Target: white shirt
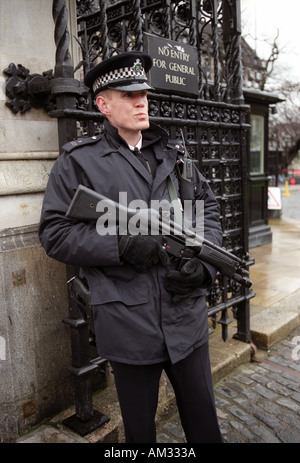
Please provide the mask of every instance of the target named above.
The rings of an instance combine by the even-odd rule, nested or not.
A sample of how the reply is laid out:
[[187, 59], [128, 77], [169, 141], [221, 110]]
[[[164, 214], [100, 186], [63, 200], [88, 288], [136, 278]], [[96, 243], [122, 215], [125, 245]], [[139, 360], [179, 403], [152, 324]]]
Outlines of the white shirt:
[[141, 150], [142, 144], [142, 135], [136, 146], [135, 147], [131, 145], [128, 144], [128, 145], [131, 151], [132, 149], [132, 151], [136, 148], [138, 148], [139, 152]]

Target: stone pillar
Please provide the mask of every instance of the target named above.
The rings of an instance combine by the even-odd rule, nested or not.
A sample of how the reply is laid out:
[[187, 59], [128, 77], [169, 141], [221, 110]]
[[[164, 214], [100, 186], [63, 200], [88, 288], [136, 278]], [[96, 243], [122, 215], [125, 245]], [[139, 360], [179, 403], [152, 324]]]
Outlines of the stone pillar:
[[[0, 31], [0, 197], [0, 442], [12, 442], [26, 430], [72, 403], [73, 399], [73, 381], [65, 366], [70, 364], [70, 342], [68, 328], [60, 321], [68, 315], [68, 301], [66, 287], [66, 271], [65, 266], [47, 257], [39, 242], [37, 232], [43, 194], [51, 168], [58, 154], [58, 142], [57, 121], [51, 118], [41, 109], [33, 109], [23, 114], [13, 114], [6, 105], [5, 86], [6, 77], [2, 72], [10, 63], [21, 64], [34, 73], [40, 74], [55, 67], [54, 25], [52, 15], [52, 0], [1, 0], [0, 5], [1, 26]], [[70, 0], [74, 13], [75, 1]]]

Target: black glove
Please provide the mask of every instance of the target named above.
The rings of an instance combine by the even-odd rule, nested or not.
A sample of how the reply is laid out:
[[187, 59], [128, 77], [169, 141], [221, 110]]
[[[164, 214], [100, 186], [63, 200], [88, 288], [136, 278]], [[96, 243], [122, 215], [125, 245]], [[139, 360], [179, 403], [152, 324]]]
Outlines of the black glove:
[[183, 265], [180, 271], [175, 270], [171, 270], [167, 273], [165, 283], [165, 288], [170, 291], [171, 291], [176, 295], [172, 302], [174, 302], [182, 297], [176, 297], [178, 295], [185, 296], [189, 294], [194, 288], [198, 287], [204, 283], [208, 276], [207, 271], [201, 262], [196, 258], [192, 258]]
[[139, 234], [134, 236], [126, 235], [119, 237], [119, 252], [124, 261], [132, 265], [137, 272], [144, 273], [152, 266], [159, 263], [163, 265], [168, 265], [169, 261], [169, 258], [167, 253], [156, 239], [148, 235], [143, 235]]

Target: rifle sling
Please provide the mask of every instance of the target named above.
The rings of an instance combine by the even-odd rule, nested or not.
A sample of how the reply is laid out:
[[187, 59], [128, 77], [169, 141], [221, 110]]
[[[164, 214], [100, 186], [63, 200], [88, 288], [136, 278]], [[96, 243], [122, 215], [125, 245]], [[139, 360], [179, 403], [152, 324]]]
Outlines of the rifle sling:
[[170, 175], [167, 179], [167, 184], [169, 193], [172, 203], [174, 210], [174, 219], [178, 224], [182, 226], [183, 222], [182, 217], [182, 211], [179, 204], [180, 200], [178, 197], [174, 183]]

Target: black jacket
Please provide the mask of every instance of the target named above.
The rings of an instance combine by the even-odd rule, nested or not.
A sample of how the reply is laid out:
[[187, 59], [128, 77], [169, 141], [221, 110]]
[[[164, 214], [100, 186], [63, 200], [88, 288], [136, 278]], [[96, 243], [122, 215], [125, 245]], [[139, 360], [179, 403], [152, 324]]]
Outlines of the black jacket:
[[[67, 264], [80, 266], [82, 275], [88, 281], [94, 313], [98, 353], [105, 358], [130, 364], [148, 364], [161, 362], [169, 358], [174, 363], [182, 359], [208, 339], [207, 310], [205, 300], [206, 288], [197, 288], [179, 304], [172, 305], [172, 294], [164, 288], [164, 278], [168, 268], [158, 265], [153, 267], [145, 274], [137, 274], [131, 266], [120, 262], [116, 232], [100, 237], [93, 223], [75, 223], [65, 218], [65, 214], [78, 185], [82, 184], [118, 202], [120, 192], [126, 192], [129, 203], [136, 199], [142, 199], [150, 206], [151, 200], [170, 199], [166, 179], [171, 174], [176, 185], [178, 180], [174, 174], [174, 167], [178, 158], [178, 149], [168, 144], [167, 133], [153, 123], [143, 134], [143, 145], [154, 153], [158, 163], [154, 179], [121, 138], [114, 127], [106, 122], [106, 132], [99, 136], [68, 143], [52, 169], [45, 194], [39, 231], [40, 240], [48, 255]], [[197, 169], [195, 175], [196, 199], [204, 200], [204, 215], [205, 238], [217, 244], [221, 244], [222, 232], [219, 220], [219, 206], [207, 182]], [[212, 266], [205, 264], [213, 282], [216, 272]], [[170, 267], [174, 268], [175, 264], [171, 262]]]

